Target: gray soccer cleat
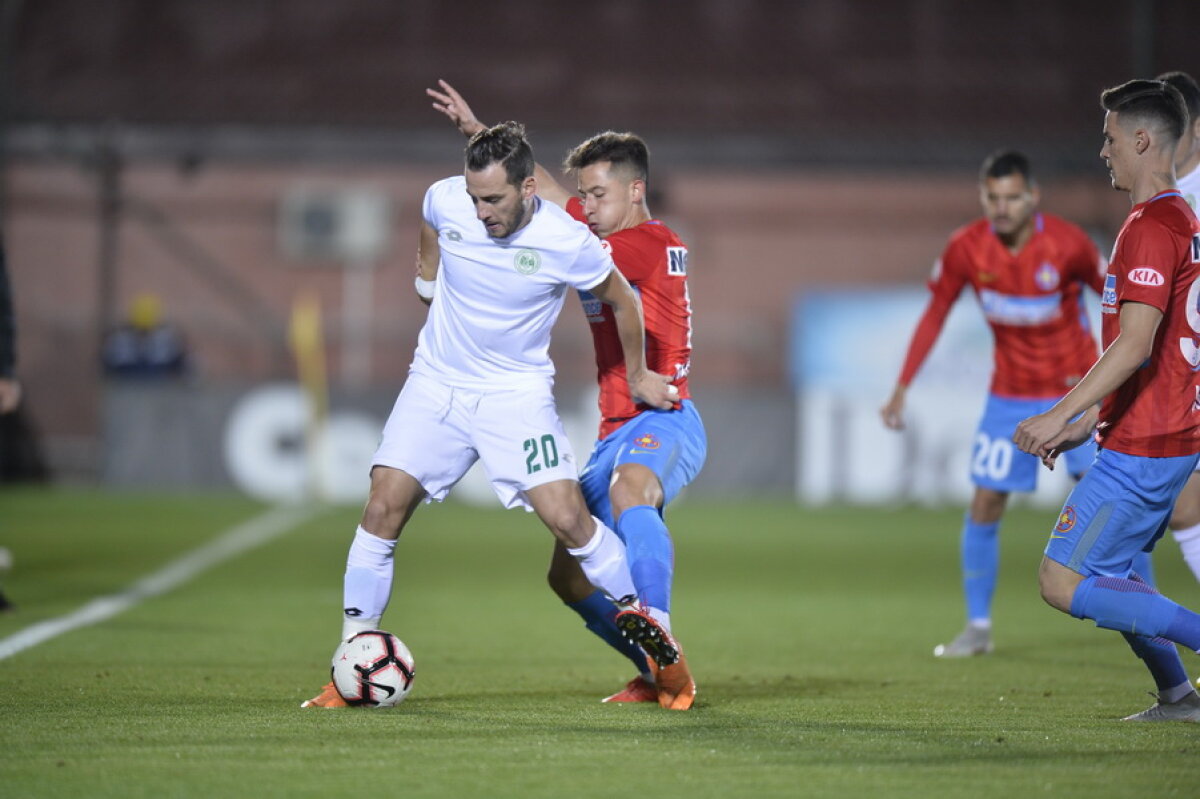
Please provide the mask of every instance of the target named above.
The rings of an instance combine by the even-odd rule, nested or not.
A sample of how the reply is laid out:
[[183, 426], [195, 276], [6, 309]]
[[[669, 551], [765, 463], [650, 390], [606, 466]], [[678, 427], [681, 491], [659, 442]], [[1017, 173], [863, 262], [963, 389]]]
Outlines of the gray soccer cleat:
[[1175, 702], [1164, 702], [1157, 694], [1152, 694], [1157, 700], [1153, 706], [1141, 712], [1125, 717], [1122, 721], [1154, 722], [1174, 721], [1200, 723], [1200, 696], [1194, 691]]
[[935, 657], [944, 658], [961, 658], [992, 653], [993, 645], [989, 628], [968, 624], [959, 635], [948, 644], [939, 644], [934, 648], [933, 653]]

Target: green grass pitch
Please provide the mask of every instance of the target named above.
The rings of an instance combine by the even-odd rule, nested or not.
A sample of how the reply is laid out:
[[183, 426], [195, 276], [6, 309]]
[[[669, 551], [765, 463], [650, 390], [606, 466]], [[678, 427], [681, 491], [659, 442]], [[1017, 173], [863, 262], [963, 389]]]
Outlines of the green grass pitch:
[[[678, 543], [673, 621], [700, 686], [697, 706], [688, 713], [598, 703], [631, 676], [624, 661], [601, 646], [544, 586], [550, 538], [532, 515], [447, 505], [421, 508], [398, 548], [396, 585], [384, 625], [409, 643], [417, 661], [416, 689], [393, 710], [299, 710], [324, 681], [340, 624], [341, 571], [359, 509], [330, 507], [269, 544], [239, 555], [106, 621], [65, 634], [0, 661], [0, 796], [7, 797], [679, 797], [1194, 797], [1200, 794], [1200, 725], [1132, 725], [1115, 719], [1148, 706], [1153, 685], [1118, 635], [1053, 612], [1036, 596], [1035, 571], [1054, 512], [1014, 508], [1003, 530], [1003, 567], [996, 605], [996, 654], [967, 661], [939, 662], [930, 649], [957, 632], [962, 620], [956, 561], [960, 509], [804, 509], [787, 502], [714, 503], [692, 496], [667, 516]], [[123, 588], [265, 509], [235, 496], [161, 496], [8, 488], [0, 492], [0, 540], [16, 557], [3, 585], [20, 610], [0, 618], [0, 639]], [[1168, 539], [1156, 557], [1162, 590], [1195, 609], [1200, 592]], [[1200, 657], [1184, 653], [1191, 674], [1200, 674]]]

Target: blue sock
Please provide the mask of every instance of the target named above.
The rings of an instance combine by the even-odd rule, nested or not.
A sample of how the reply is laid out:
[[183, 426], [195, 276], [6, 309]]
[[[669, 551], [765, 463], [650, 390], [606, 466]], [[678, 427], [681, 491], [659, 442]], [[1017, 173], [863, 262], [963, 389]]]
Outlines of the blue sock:
[[1138, 578], [1147, 584], [1152, 586], [1156, 585], [1152, 560], [1150, 552], [1140, 552], [1134, 558], [1132, 562], [1132, 570]]
[[968, 621], [989, 619], [991, 604], [997, 579], [999, 563], [999, 522], [984, 524], [974, 522], [969, 514], [965, 517], [961, 537], [961, 562]]
[[1091, 619], [1100, 627], [1151, 637], [1162, 637], [1185, 646], [1194, 651], [1200, 651], [1200, 616], [1170, 600], [1143, 582], [1124, 578], [1091, 576], [1084, 579], [1075, 590], [1069, 611], [1074, 617]]
[[614, 620], [617, 613], [617, 608], [600, 589], [596, 591], [581, 601], [565, 604], [581, 616], [586, 627], [631, 661], [640, 673], [648, 673], [648, 667], [645, 655], [637, 645], [625, 638], [617, 628]]
[[644, 605], [669, 613], [671, 589], [673, 574], [673, 546], [668, 530], [657, 509], [647, 504], [626, 509], [621, 515], [617, 523], [618, 531], [626, 546], [626, 554], [634, 584], [637, 589], [639, 598]]
[[1163, 692], [1181, 685], [1190, 680], [1176, 647], [1172, 642], [1160, 637], [1153, 638], [1129, 633], [1122, 633], [1127, 642], [1136, 655], [1144, 662], [1151, 674], [1159, 691]]

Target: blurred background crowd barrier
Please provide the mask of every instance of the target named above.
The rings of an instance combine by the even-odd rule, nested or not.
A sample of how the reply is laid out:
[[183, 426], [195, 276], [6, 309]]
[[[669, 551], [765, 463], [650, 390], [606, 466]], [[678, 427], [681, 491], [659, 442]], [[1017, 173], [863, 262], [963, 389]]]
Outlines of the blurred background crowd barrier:
[[[461, 171], [462, 138], [430, 107], [423, 90], [442, 77], [459, 88], [483, 121], [521, 120], [542, 163], [557, 164], [570, 146], [600, 129], [635, 130], [652, 150], [651, 208], [688, 243], [695, 328], [692, 386], [710, 433], [710, 461], [692, 489], [709, 495], [794, 494], [805, 502], [957, 501], [966, 495], [965, 461], [988, 370], [987, 332], [967, 319], [948, 333], [912, 397], [913, 429], [903, 436], [886, 433], [876, 420], [924, 300], [921, 285], [951, 230], [979, 215], [975, 170], [986, 153], [1004, 146], [1029, 152], [1043, 186], [1043, 207], [1083, 225], [1107, 251], [1128, 206], [1109, 186], [1099, 158], [1102, 88], [1169, 69], [1199, 73], [1200, 4], [1190, 0], [1019, 0], [1004, 4], [930, 0], [698, 0], [694, 3], [611, 0], [589, 7], [543, 0], [504, 3], [354, 0], [3, 0], [0, 4], [1, 219], [17, 307], [19, 370], [27, 395], [20, 421], [2, 438], [7, 476], [137, 487], [238, 487], [265, 496], [359, 497], [366, 487], [365, 463], [406, 371], [425, 312], [411, 285], [421, 197], [430, 181]], [[568, 298], [553, 344], [561, 405], [579, 450], [590, 447], [595, 412], [590, 338], [574, 298]], [[147, 296], [187, 350], [179, 367], [122, 375], [104, 367], [105, 342]]]

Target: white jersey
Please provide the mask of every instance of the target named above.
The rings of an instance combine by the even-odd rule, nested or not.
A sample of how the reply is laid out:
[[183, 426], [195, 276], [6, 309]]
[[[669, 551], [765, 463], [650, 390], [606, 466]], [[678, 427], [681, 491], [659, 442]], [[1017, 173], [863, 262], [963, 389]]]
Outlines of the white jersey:
[[530, 222], [508, 238], [493, 239], [479, 220], [462, 175], [435, 182], [426, 193], [423, 212], [425, 222], [437, 231], [440, 259], [436, 290], [426, 322], [420, 333], [412, 370], [433, 377], [446, 385], [477, 389], [518, 387], [550, 379], [555, 371], [548, 353], [551, 331], [568, 289], [588, 290], [598, 285], [616, 268], [610, 255], [588, 228], [551, 203], [535, 199], [536, 206]]
[[1185, 201], [1190, 205], [1195, 213], [1200, 214], [1200, 165], [1186, 175], [1177, 177], [1177, 186]]

